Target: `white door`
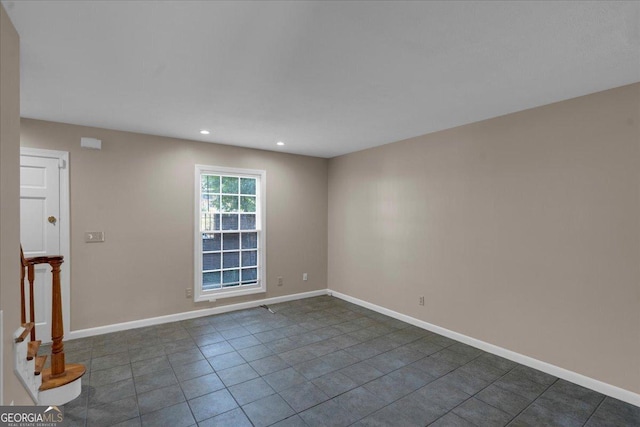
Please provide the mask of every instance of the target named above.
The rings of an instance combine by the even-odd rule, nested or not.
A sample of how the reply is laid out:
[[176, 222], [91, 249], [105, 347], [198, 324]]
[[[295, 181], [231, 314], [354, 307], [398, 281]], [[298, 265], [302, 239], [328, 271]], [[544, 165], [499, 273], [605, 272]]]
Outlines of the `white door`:
[[[28, 155], [22, 151], [20, 158], [20, 232], [21, 242], [25, 257], [62, 255], [61, 240], [61, 205], [60, 201], [61, 189], [60, 169], [66, 164], [60, 158]], [[42, 264], [35, 267], [34, 297], [36, 330], [36, 337], [44, 342], [51, 342], [51, 335], [52, 281], [51, 268], [48, 264]], [[29, 320], [29, 293], [27, 285], [25, 291], [27, 320]], [[67, 268], [66, 259], [61, 269]], [[63, 301], [63, 307], [69, 307]]]

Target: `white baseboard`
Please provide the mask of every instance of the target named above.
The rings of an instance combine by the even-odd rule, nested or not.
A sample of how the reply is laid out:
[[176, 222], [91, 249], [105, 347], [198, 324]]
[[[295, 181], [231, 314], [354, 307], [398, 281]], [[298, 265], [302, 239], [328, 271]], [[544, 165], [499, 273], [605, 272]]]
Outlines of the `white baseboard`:
[[82, 338], [143, 327], [207, 316], [256, 307], [267, 304], [274, 304], [306, 298], [327, 295], [327, 289], [320, 290], [256, 300], [210, 308], [150, 318], [84, 329], [72, 331], [69, 334], [68, 339], [73, 339]]
[[372, 310], [388, 316], [472, 346], [515, 362], [538, 370], [620, 400], [636, 406], [640, 406], [640, 394], [635, 393], [583, 375], [530, 357], [471, 337], [429, 323], [351, 296], [330, 290], [326, 290], [328, 294], [346, 301]]

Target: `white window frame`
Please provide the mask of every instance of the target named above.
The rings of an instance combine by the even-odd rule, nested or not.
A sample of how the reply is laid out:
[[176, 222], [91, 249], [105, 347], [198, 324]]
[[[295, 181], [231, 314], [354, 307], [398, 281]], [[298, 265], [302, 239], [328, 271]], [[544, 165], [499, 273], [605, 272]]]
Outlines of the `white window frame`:
[[[219, 299], [266, 292], [267, 288], [266, 271], [266, 170], [260, 170], [224, 167], [197, 164], [195, 168], [194, 217], [194, 259], [194, 302], [213, 301]], [[256, 226], [258, 233], [258, 279], [257, 284], [237, 287], [208, 290], [204, 291], [202, 287], [202, 268], [203, 248], [201, 224], [201, 178], [202, 174], [225, 175], [253, 178], [257, 179], [256, 198]]]

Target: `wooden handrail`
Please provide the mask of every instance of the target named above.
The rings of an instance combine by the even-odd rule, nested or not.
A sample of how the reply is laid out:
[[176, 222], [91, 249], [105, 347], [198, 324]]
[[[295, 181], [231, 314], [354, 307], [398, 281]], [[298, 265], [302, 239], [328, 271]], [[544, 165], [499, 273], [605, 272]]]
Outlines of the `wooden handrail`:
[[[60, 266], [64, 261], [62, 256], [43, 256], [39, 257], [25, 258], [21, 247], [21, 259], [22, 269], [21, 282], [22, 324], [26, 323], [24, 288], [24, 268], [27, 267], [27, 273], [30, 289], [30, 321], [35, 324], [34, 289], [33, 283], [35, 278], [35, 266], [41, 264], [49, 264], [52, 269], [52, 311], [51, 334], [52, 341], [51, 360], [51, 373], [50, 378], [57, 378], [65, 375], [65, 360], [63, 338], [62, 298], [60, 280]], [[35, 342], [35, 325], [31, 332], [31, 340]]]

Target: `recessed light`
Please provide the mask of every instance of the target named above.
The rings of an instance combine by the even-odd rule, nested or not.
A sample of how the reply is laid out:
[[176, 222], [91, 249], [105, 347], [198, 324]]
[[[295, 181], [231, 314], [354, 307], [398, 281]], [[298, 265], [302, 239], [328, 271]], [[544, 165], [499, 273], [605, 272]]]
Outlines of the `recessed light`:
[[284, 146], [285, 144], [284, 142], [280, 141], [279, 140], [276, 144], [279, 146]]
[[210, 134], [210, 131], [206, 130], [200, 130], [200, 133], [204, 135], [206, 135]]

